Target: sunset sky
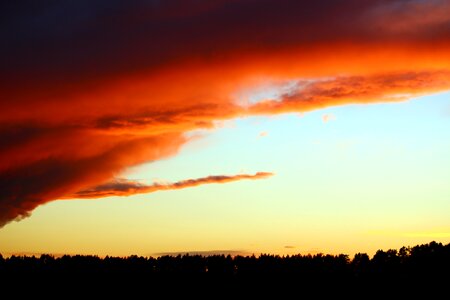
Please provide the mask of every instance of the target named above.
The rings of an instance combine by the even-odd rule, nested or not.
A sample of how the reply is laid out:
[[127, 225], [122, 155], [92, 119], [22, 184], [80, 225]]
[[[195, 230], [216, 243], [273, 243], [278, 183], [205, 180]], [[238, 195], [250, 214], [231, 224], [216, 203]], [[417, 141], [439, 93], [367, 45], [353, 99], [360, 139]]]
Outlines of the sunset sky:
[[283, 0], [47, 1], [10, 1], [0, 4], [0, 173], [0, 253], [7, 255], [19, 253], [38, 254], [156, 255], [185, 252], [246, 254], [343, 253], [367, 252], [435, 241], [449, 243], [450, 235], [450, 0], [327, 0], [315, 1]]

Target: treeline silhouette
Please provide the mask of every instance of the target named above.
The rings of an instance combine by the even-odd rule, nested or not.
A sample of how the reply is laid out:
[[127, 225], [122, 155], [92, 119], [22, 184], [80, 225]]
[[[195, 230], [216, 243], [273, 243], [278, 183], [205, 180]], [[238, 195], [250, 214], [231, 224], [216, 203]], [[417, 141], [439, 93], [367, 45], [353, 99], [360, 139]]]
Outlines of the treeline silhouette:
[[131, 256], [125, 258], [108, 256], [104, 257], [77, 255], [56, 257], [46, 254], [39, 256], [22, 256], [0, 257], [0, 276], [10, 280], [29, 281], [64, 282], [82, 281], [87, 284], [94, 282], [108, 282], [113, 285], [117, 284], [134, 283], [146, 286], [159, 287], [166, 283], [176, 286], [180, 284], [192, 287], [204, 287], [219, 286], [223, 289], [229, 289], [246, 287], [247, 289], [256, 288], [260, 291], [283, 285], [287, 288], [297, 286], [308, 288], [320, 286], [331, 288], [372, 288], [376, 290], [388, 286], [408, 286], [409, 290], [429, 283], [439, 288], [439, 283], [450, 286], [450, 244], [431, 243], [387, 251], [379, 250], [371, 259], [366, 253], [359, 253], [350, 258], [345, 254], [335, 255], [315, 254], [282, 256], [263, 254], [259, 256], [236, 256], [214, 255], [210, 256], [186, 255], [153, 257]]

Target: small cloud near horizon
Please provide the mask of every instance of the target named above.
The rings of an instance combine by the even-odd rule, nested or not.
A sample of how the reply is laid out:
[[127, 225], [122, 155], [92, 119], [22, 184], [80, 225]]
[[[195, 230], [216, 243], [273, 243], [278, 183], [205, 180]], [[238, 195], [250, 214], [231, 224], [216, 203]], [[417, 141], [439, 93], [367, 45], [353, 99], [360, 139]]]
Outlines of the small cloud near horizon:
[[246, 256], [250, 255], [253, 253], [243, 250], [203, 250], [197, 251], [199, 250], [195, 251], [184, 251], [164, 252], [152, 253], [151, 256], [168, 256], [189, 255], [194, 255], [209, 256], [220, 255], [224, 255], [239, 256], [237, 255]]

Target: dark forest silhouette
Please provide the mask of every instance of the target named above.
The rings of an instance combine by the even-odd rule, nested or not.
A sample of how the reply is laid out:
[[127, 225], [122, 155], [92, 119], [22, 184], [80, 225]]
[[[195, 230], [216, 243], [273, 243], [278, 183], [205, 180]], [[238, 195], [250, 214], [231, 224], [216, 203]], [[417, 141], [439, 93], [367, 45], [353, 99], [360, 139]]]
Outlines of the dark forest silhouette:
[[39, 257], [31, 256], [13, 256], [5, 258], [0, 255], [0, 277], [11, 281], [72, 282], [76, 280], [99, 287], [100, 282], [109, 282], [108, 293], [116, 285], [132, 284], [136, 287], [151, 286], [157, 288], [168, 283], [174, 287], [181, 285], [204, 289], [215, 286], [223, 291], [238, 288], [255, 289], [262, 293], [266, 289], [283, 286], [283, 290], [300, 287], [304, 290], [315, 288], [318, 293], [326, 291], [369, 289], [375, 293], [384, 287], [404, 288], [411, 293], [414, 289], [426, 286], [435, 287], [428, 292], [436, 291], [450, 283], [450, 244], [444, 245], [440, 243], [432, 242], [431, 243], [387, 251], [379, 250], [371, 259], [366, 253], [358, 253], [351, 259], [345, 254], [335, 255], [316, 254], [283, 256], [263, 254], [259, 256], [233, 256], [217, 255], [207, 256], [193, 255], [163, 256], [157, 258], [149, 257], [131, 256], [122, 258], [108, 256], [101, 258], [97, 256], [65, 255], [60, 257], [44, 254]]

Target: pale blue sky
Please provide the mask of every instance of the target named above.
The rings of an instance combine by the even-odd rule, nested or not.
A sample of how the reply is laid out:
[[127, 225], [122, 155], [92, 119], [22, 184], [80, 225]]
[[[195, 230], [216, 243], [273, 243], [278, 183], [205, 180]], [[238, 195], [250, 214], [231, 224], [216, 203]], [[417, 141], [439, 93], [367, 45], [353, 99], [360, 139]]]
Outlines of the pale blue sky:
[[[443, 93], [401, 103], [343, 106], [310, 112], [303, 115], [293, 114], [268, 117], [254, 117], [225, 122], [219, 129], [202, 132], [202, 136], [187, 144], [177, 156], [138, 167], [127, 172], [126, 177], [148, 181], [155, 179], [173, 181], [221, 174], [252, 173], [260, 171], [274, 172], [275, 176], [270, 179], [201, 186], [183, 190], [158, 192], [151, 194], [109, 199], [52, 202], [36, 209], [31, 218], [11, 223], [0, 231], [0, 252], [17, 252], [35, 249], [42, 252], [61, 253], [80, 252], [119, 255], [137, 254], [148, 255], [155, 253], [182, 251], [234, 250], [253, 253], [266, 252], [280, 253], [311, 252], [351, 253], [356, 249], [372, 253], [379, 248], [387, 248], [436, 240], [450, 243], [450, 93]], [[325, 123], [322, 118], [326, 114], [333, 117]]]

